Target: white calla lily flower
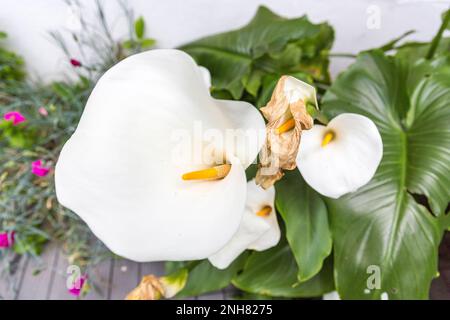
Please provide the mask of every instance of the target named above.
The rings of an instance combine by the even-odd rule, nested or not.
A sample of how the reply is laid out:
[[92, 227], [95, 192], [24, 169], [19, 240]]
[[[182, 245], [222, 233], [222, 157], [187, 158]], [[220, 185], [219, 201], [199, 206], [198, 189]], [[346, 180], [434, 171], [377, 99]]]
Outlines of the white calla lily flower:
[[226, 269], [241, 253], [247, 249], [262, 251], [270, 248], [276, 245], [280, 239], [280, 229], [278, 223], [274, 205], [275, 197], [275, 188], [271, 187], [265, 190], [255, 184], [255, 179], [247, 183], [247, 200], [244, 214], [238, 230], [231, 240], [219, 251], [213, 255], [209, 257], [209, 261], [216, 267], [220, 269]]
[[[218, 100], [211, 97], [205, 80], [209, 79], [206, 70], [198, 67], [190, 56], [178, 50], [153, 50], [128, 57], [114, 66], [102, 76], [90, 96], [76, 131], [64, 146], [56, 166], [55, 179], [57, 196], [60, 203], [78, 214], [101, 240], [116, 254], [137, 261], [180, 260], [194, 260], [207, 258], [225, 245], [237, 231], [243, 216], [247, 191], [245, 169], [256, 157], [264, 141], [265, 131], [264, 120], [257, 110], [247, 102]], [[224, 144], [194, 132], [197, 121], [207, 132], [212, 131], [221, 135], [228, 130], [237, 132], [238, 138], [231, 143]]]
[[303, 133], [301, 146], [297, 159], [297, 166], [306, 182], [319, 193], [330, 198], [338, 198], [347, 193], [352, 192], [369, 182], [374, 175], [382, 157], [383, 151], [382, 139], [375, 124], [368, 118], [359, 114], [345, 113], [337, 116], [330, 121], [327, 126], [319, 125], [314, 125], [313, 128]]

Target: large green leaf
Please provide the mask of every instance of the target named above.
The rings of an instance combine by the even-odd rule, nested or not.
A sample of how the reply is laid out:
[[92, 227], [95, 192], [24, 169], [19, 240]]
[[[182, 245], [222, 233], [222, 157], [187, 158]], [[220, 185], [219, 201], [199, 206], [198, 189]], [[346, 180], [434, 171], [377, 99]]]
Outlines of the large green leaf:
[[276, 206], [285, 223], [286, 229], [286, 236], [298, 266], [298, 281], [304, 281], [310, 279], [319, 272], [322, 267], [323, 261], [331, 252], [332, 246], [331, 234], [329, 228], [326, 205], [320, 196], [306, 184], [298, 170], [294, 170], [286, 173], [285, 177], [276, 185]]
[[[413, 65], [402, 59], [389, 57], [378, 51], [362, 53], [354, 65], [340, 75], [324, 97], [322, 108], [329, 117], [345, 112], [358, 113], [371, 118], [377, 126], [382, 136], [384, 147], [383, 159], [372, 181], [356, 192], [335, 200], [327, 200], [330, 213], [334, 245], [334, 256], [335, 278], [337, 288], [342, 298], [379, 298], [382, 292], [387, 292], [390, 299], [427, 299], [431, 280], [437, 274], [437, 251], [442, 233], [442, 227], [436, 217], [442, 215], [450, 198], [450, 75], [433, 68], [431, 63], [424, 61]], [[371, 275], [370, 266], [380, 267], [381, 288], [368, 291], [367, 281]], [[425, 196], [429, 204], [416, 201], [420, 195]]]
[[184, 288], [177, 295], [177, 297], [189, 297], [199, 295], [205, 293], [219, 290], [226, 287], [230, 284], [232, 278], [242, 267], [248, 255], [247, 253], [243, 253], [227, 268], [223, 270], [220, 270], [211, 265], [208, 260], [203, 260], [191, 270], [190, 270], [187, 282]]
[[211, 36], [184, 45], [180, 48], [192, 56], [198, 64], [207, 67], [212, 75], [213, 94], [228, 91], [234, 99], [240, 99], [246, 90], [248, 94], [247, 99], [254, 101], [266, 76], [271, 75], [278, 77], [282, 74], [305, 72], [322, 81], [328, 81], [328, 59], [327, 50], [331, 48], [334, 36], [333, 29], [327, 24], [313, 24], [305, 17], [290, 19], [283, 18], [275, 14], [265, 7], [260, 7], [251, 22], [240, 29]]
[[255, 252], [251, 254], [246, 263], [243, 271], [234, 278], [232, 282], [236, 287], [247, 292], [261, 295], [277, 297], [316, 297], [321, 295], [334, 289], [332, 270], [332, 262], [328, 259], [325, 263], [321, 272], [311, 279], [305, 282], [299, 283], [297, 278], [298, 268], [290, 248], [284, 239], [276, 247], [262, 252]]

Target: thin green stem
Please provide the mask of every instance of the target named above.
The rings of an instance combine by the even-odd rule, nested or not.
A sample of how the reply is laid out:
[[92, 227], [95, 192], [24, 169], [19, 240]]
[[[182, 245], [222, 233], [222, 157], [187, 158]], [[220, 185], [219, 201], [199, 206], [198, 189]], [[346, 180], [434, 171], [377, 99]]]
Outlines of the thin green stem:
[[346, 58], [356, 58], [357, 56], [358, 55], [347, 53], [329, 53], [328, 55], [329, 57]]
[[444, 16], [443, 21], [436, 35], [433, 39], [430, 46], [429, 50], [426, 56], [426, 60], [431, 60], [433, 57], [436, 51], [441, 40], [442, 36], [450, 21], [450, 10], [448, 10]]

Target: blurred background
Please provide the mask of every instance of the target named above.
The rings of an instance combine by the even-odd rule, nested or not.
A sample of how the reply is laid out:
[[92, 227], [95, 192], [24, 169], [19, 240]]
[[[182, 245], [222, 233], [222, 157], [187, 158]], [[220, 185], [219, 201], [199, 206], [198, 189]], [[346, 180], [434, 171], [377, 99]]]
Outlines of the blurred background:
[[[297, 17], [306, 14], [313, 23], [327, 21], [335, 28], [336, 36], [332, 52], [340, 53], [354, 53], [382, 45], [409, 30], [418, 30], [408, 39], [427, 41], [433, 36], [439, 26], [441, 14], [450, 2], [446, 0], [336, 0], [222, 0], [213, 2], [206, 0], [169, 0], [165, 1], [149, 0], [130, 0], [126, 2], [133, 11], [145, 18], [147, 35], [157, 40], [157, 48], [171, 48], [207, 35], [239, 27], [247, 23], [261, 4], [265, 5], [282, 16]], [[45, 81], [61, 79], [64, 71], [70, 68], [62, 52], [49, 38], [48, 32], [52, 30], [61, 30], [61, 28], [76, 29], [75, 17], [79, 14], [78, 10], [61, 0], [0, 0], [0, 30], [4, 30], [9, 34], [8, 43], [9, 47], [22, 54], [32, 75], [37, 75]], [[115, 37], [126, 37], [127, 21], [121, 14], [120, 4], [115, 1], [105, 1], [105, 13], [108, 20], [113, 21], [111, 31]], [[334, 76], [351, 62], [346, 59], [334, 58], [331, 64], [331, 72]], [[87, 0], [77, 1], [85, 8], [84, 17], [89, 21], [89, 12], [94, 13], [95, 1]]]

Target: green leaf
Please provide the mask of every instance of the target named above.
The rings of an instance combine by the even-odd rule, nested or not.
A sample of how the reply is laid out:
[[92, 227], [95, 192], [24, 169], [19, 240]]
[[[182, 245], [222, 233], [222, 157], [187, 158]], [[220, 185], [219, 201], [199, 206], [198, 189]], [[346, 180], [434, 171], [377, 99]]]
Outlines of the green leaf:
[[[450, 73], [443, 73], [424, 60], [413, 65], [401, 59], [386, 56], [380, 51], [361, 53], [354, 65], [338, 77], [323, 99], [322, 110], [330, 117], [346, 112], [362, 114], [372, 119], [380, 131], [384, 146], [383, 159], [372, 181], [358, 191], [336, 200], [326, 200], [330, 213], [334, 245], [335, 276], [337, 288], [342, 298], [379, 298], [382, 292], [387, 292], [390, 299], [427, 299], [431, 280], [437, 274], [437, 251], [442, 232], [438, 219], [433, 217], [442, 215], [450, 198], [450, 117]], [[378, 266], [381, 273], [381, 288], [368, 291], [369, 266]], [[415, 200], [415, 195], [424, 195], [428, 199], [429, 208]]]
[[331, 253], [332, 245], [331, 234], [329, 228], [326, 205], [320, 196], [306, 184], [298, 170], [288, 171], [281, 181], [276, 184], [276, 206], [285, 223], [287, 240], [292, 250], [293, 254], [298, 266], [298, 281], [305, 281], [311, 278], [321, 270], [324, 259]]
[[430, 47], [426, 57], [427, 59], [431, 59], [433, 58], [437, 48], [438, 48], [439, 44], [442, 39], [443, 34], [450, 24], [450, 9], [445, 12], [444, 13], [442, 17], [442, 22], [440, 27], [437, 33], [430, 44]]
[[135, 47], [136, 46], [136, 42], [132, 40], [127, 40], [122, 43], [123, 48], [127, 49], [131, 49]]
[[407, 31], [398, 37], [379, 47], [379, 49], [386, 52], [394, 49], [398, 43], [406, 37], [416, 32], [414, 30], [410, 30], [408, 31]]
[[71, 87], [67, 84], [62, 82], [56, 82], [51, 85], [53, 92], [62, 99], [66, 101], [70, 100], [73, 96], [73, 91]]
[[139, 39], [143, 39], [145, 31], [145, 22], [143, 17], [141, 15], [135, 22], [135, 33], [137, 38]]
[[1, 32], [0, 30], [0, 39], [2, 39], [7, 38], [7, 34], [5, 32]]
[[255, 252], [251, 254], [246, 263], [243, 271], [234, 278], [232, 282], [237, 288], [250, 293], [275, 297], [318, 297], [334, 289], [333, 283], [332, 264], [330, 259], [327, 260], [321, 272], [311, 279], [303, 283], [299, 283], [297, 278], [298, 268], [289, 246], [284, 239], [275, 247], [262, 252]]
[[147, 38], [146, 39], [142, 39], [140, 42], [141, 47], [145, 49], [152, 47], [155, 45], [156, 41], [155, 39]]
[[251, 22], [240, 29], [211, 36], [189, 43], [180, 47], [194, 58], [198, 64], [207, 68], [212, 73], [212, 84], [214, 89], [220, 91], [227, 90], [234, 99], [240, 99], [243, 95], [245, 90], [253, 96], [257, 93], [261, 84], [260, 79], [266, 75], [271, 74], [278, 79], [281, 75], [304, 71], [309, 72], [314, 69], [315, 76], [324, 79], [328, 79], [328, 56], [321, 54], [331, 48], [334, 35], [332, 28], [327, 24], [313, 24], [305, 17], [289, 19], [278, 16], [265, 7], [260, 7]]
[[233, 276], [241, 269], [247, 257], [247, 253], [242, 253], [227, 269], [221, 270], [216, 268], [207, 260], [202, 261], [192, 269], [190, 270], [187, 282], [184, 288], [177, 295], [177, 297], [186, 297], [199, 295], [205, 293], [222, 289], [229, 285]]

